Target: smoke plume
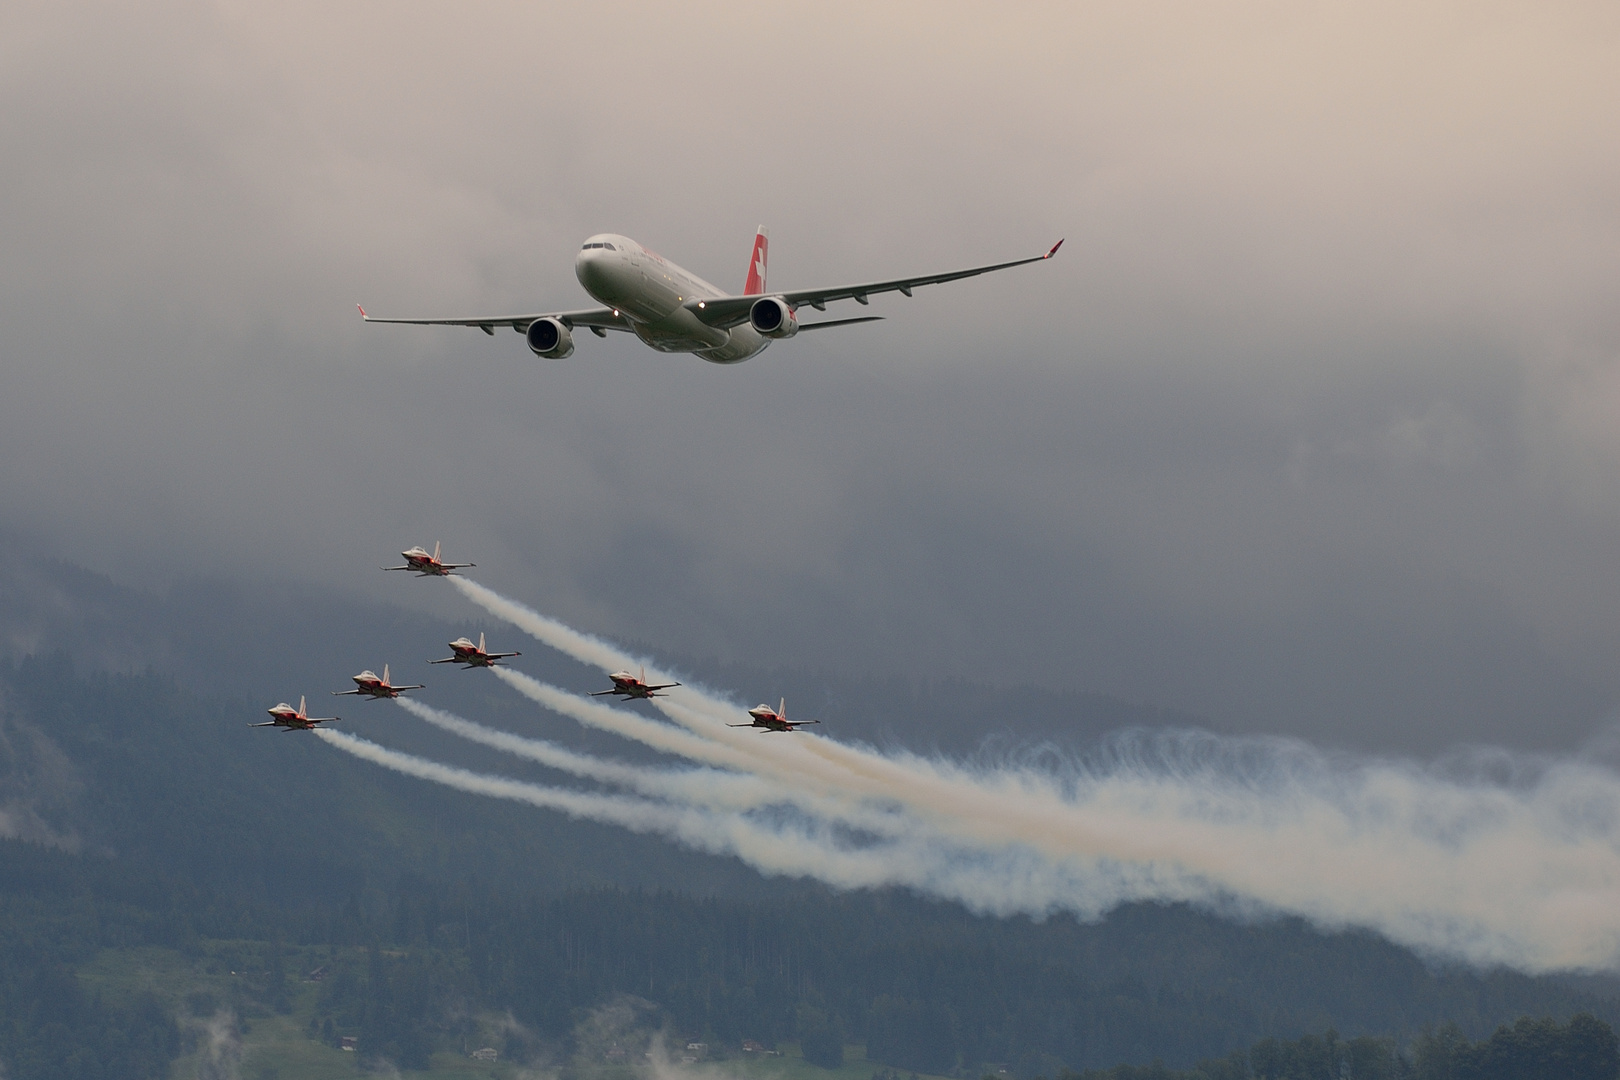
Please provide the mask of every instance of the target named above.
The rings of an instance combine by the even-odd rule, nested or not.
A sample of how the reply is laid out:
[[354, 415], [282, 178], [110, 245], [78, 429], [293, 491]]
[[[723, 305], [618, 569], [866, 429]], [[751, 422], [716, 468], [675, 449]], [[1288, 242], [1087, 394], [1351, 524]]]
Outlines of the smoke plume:
[[[810, 874], [836, 885], [901, 884], [994, 914], [1070, 912], [1090, 918], [1128, 900], [1184, 901], [1225, 910], [1296, 913], [1326, 927], [1362, 926], [1422, 951], [1529, 971], [1614, 969], [1620, 962], [1620, 774], [1595, 760], [1511, 757], [1500, 751], [1431, 764], [1326, 753], [1294, 739], [1221, 737], [1197, 732], [1122, 732], [1090, 755], [1017, 757], [973, 764], [863, 746], [805, 733], [763, 735], [726, 726], [747, 721], [740, 706], [691, 684], [654, 700], [668, 724], [547, 686], [515, 671], [497, 671], [506, 682], [544, 707], [706, 767], [699, 770], [648, 770], [591, 759], [471, 725], [430, 720], [461, 735], [658, 801], [537, 788], [414, 759], [407, 768], [393, 751], [325, 731], [323, 736], [362, 756], [436, 781], [671, 837], [703, 850], [737, 855], [765, 872]], [[608, 671], [642, 661], [462, 578], [456, 587], [481, 607], [569, 656]], [[708, 775], [736, 801], [691, 786]]]

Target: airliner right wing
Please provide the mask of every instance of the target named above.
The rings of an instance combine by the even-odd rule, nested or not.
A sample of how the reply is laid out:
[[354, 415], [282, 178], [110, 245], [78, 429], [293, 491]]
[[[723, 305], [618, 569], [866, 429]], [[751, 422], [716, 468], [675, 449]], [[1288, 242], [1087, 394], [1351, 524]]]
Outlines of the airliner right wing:
[[[745, 322], [754, 303], [764, 297], [778, 297], [794, 308], [806, 305], [822, 311], [828, 302], [852, 298], [865, 306], [871, 294], [898, 291], [909, 296], [916, 287], [953, 281], [1052, 258], [1063, 244], [1061, 239], [1044, 255], [937, 274], [844, 286], [793, 291], [768, 291], [759, 295], [745, 295], [686, 301], [684, 306], [710, 327], [728, 328]], [[801, 324], [801, 329], [835, 323]], [[839, 323], [859, 321], [851, 319]]]
[[630, 331], [632, 327], [628, 319], [618, 312], [605, 308], [550, 313], [464, 318], [381, 318], [369, 316], [357, 303], [357, 308], [365, 322], [422, 325], [443, 325], [477, 327], [493, 337], [495, 326], [509, 326], [521, 333], [532, 323], [543, 318], [554, 318], [571, 329], [579, 325], [598, 331], [609, 329]]

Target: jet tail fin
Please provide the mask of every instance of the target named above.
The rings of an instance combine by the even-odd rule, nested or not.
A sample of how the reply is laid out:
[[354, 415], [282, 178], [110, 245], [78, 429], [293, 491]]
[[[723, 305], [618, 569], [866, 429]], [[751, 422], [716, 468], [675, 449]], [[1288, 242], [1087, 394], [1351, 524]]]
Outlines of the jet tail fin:
[[744, 296], [763, 294], [766, 290], [768, 250], [768, 230], [766, 226], [760, 225], [756, 236], [743, 292]]
[[385, 685], [390, 682], [389, 666], [386, 662], [382, 680]]

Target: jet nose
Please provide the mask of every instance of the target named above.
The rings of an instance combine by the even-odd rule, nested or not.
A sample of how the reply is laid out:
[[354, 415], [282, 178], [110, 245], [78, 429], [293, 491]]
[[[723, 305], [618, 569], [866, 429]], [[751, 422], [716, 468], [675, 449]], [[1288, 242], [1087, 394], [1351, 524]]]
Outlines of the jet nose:
[[576, 258], [576, 276], [582, 286], [593, 295], [598, 295], [608, 280], [608, 257], [601, 248], [589, 248], [579, 252]]

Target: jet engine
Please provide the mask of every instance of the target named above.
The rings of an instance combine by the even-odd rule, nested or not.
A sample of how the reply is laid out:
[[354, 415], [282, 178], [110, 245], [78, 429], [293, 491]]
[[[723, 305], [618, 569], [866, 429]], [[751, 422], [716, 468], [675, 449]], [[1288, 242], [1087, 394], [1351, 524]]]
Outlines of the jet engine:
[[554, 318], [542, 318], [530, 323], [526, 331], [526, 340], [532, 352], [543, 358], [557, 360], [563, 359], [573, 354], [574, 346], [570, 330], [561, 322]]
[[750, 323], [755, 330], [762, 335], [771, 338], [788, 338], [794, 336], [799, 328], [792, 308], [780, 298], [766, 297], [754, 302], [750, 309]]

